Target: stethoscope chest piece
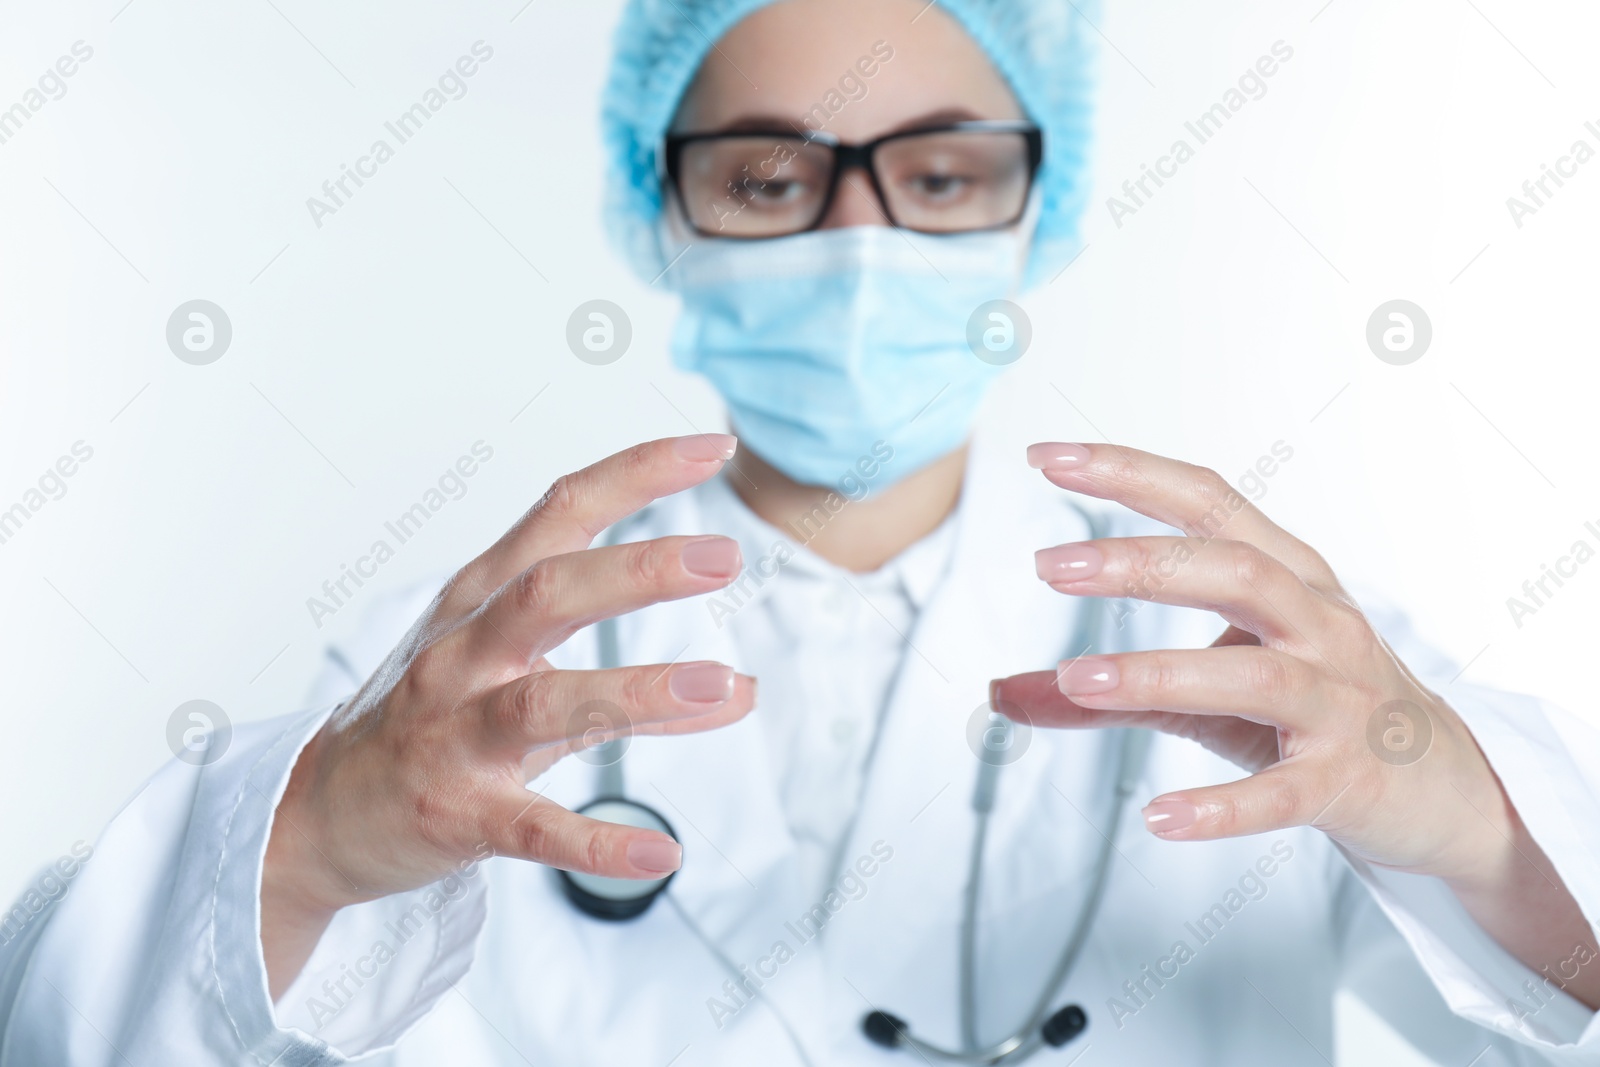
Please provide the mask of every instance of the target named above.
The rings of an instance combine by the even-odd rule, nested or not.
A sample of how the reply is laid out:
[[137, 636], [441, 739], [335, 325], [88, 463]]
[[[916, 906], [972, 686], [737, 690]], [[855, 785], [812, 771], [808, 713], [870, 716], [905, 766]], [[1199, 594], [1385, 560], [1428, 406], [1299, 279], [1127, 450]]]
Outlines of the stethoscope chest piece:
[[[626, 921], [642, 915], [666, 888], [677, 872], [655, 880], [616, 879], [575, 872], [557, 871], [567, 900], [579, 911], [593, 918], [608, 921]], [[600, 821], [659, 831], [677, 839], [675, 832], [665, 818], [648, 806], [617, 796], [602, 796], [577, 809], [577, 813]]]

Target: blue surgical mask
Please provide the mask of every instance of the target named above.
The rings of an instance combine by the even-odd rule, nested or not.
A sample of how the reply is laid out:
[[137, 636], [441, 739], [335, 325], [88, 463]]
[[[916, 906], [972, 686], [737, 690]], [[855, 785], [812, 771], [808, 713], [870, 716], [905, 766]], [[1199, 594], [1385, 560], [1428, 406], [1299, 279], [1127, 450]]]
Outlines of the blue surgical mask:
[[683, 310], [671, 344], [676, 365], [707, 377], [728, 405], [732, 426], [744, 445], [800, 484], [867, 483], [867, 492], [879, 491], [959, 447], [966, 439], [980, 402], [1001, 367], [977, 356], [968, 341], [969, 322], [983, 303], [1015, 295], [1026, 254], [1025, 229], [932, 237], [876, 225], [815, 231], [771, 240], [696, 240], [662, 279], [683, 296]]

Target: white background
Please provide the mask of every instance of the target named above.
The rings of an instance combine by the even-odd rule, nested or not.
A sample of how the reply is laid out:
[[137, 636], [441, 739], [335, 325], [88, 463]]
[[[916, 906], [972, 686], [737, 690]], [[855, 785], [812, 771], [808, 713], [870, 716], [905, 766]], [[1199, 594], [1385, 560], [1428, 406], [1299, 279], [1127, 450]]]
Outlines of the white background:
[[[300, 0], [99, 0], [93, 3], [10, 5], [0, 17], [0, 109], [82, 39], [95, 54], [0, 152], [0, 510], [12, 505], [79, 439], [94, 455], [0, 552], [6, 743], [0, 747], [1, 889], [9, 897], [43, 864], [93, 835], [168, 752], [165, 723], [180, 702], [205, 697], [241, 721], [297, 709], [328, 634], [350, 629], [375, 591], [458, 566], [528, 506], [555, 475], [636, 440], [720, 425], [715, 397], [666, 363], [669, 299], [629, 276], [601, 238], [597, 110], [616, 2], [311, 4]], [[1600, 561], [1588, 566], [1518, 628], [1505, 602], [1600, 520], [1593, 441], [1598, 160], [1517, 228], [1505, 200], [1568, 149], [1600, 111], [1592, 52], [1600, 21], [1591, 5], [1477, 0], [1109, 3], [1087, 251], [1056, 282], [1026, 298], [1036, 341], [994, 397], [989, 421], [1018, 448], [1030, 440], [1107, 439], [1241, 473], [1280, 439], [1295, 449], [1262, 505], [1351, 576], [1386, 591], [1477, 680], [1539, 692], [1591, 716]], [[319, 631], [305, 604], [480, 438], [495, 456], [355, 600]], [[305, 204], [481, 38], [495, 54], [442, 111], [319, 230]], [[1158, 156], [1279, 39], [1295, 56], [1138, 214], [1113, 224], [1104, 199]], [[628, 356], [603, 369], [573, 359], [563, 340], [570, 311], [596, 296], [622, 304], [636, 329]], [[1420, 303], [1434, 323], [1433, 347], [1410, 367], [1380, 363], [1364, 344], [1367, 316], [1397, 296]], [[193, 297], [220, 303], [234, 324], [232, 348], [209, 367], [180, 363], [164, 343], [168, 315]], [[1343, 1026], [1344, 1062], [1403, 1062], [1358, 1008]]]

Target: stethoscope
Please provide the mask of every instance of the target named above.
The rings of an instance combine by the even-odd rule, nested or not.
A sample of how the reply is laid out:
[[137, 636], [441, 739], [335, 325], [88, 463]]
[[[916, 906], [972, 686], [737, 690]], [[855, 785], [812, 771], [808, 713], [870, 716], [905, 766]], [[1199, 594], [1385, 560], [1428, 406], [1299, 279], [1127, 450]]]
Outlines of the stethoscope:
[[[992, 711], [971, 803], [975, 821], [960, 931], [960, 1019], [963, 1049], [948, 1049], [915, 1036], [906, 1021], [884, 1010], [871, 1010], [860, 1021], [866, 1038], [887, 1049], [909, 1048], [928, 1059], [973, 1066], [1021, 1062], [1045, 1047], [1062, 1048], [1085, 1030], [1088, 1020], [1083, 1008], [1075, 1003], [1052, 1009], [1057, 990], [1066, 982], [1078, 960], [1103, 897], [1123, 813], [1143, 771], [1151, 738], [1147, 730], [1112, 730], [1117, 757], [1110, 814], [1086, 894], [1068, 938], [1025, 1023], [1004, 1039], [979, 1048], [977, 1039], [976, 934], [984, 851], [999, 779], [1015, 738], [1013, 721]], [[674, 876], [646, 881], [605, 878], [576, 872], [557, 871], [566, 898], [581, 913], [606, 922], [640, 917], [664, 892]], [[626, 796], [622, 762], [626, 739], [617, 739], [589, 748], [590, 761], [599, 764], [597, 796], [577, 811], [595, 819], [656, 830], [678, 839], [670, 823], [657, 811]], [[1081, 605], [1069, 647], [1071, 659], [1100, 650], [1106, 608], [1103, 601], [1085, 599]], [[601, 669], [620, 666], [615, 619], [596, 624]], [[1079, 507], [1094, 540], [1105, 536], [1103, 519]], [[726, 965], [725, 957], [713, 944], [706, 946]], [[780, 1019], [791, 1040], [798, 1042], [786, 1021]], [[603, 730], [614, 724], [596, 723]]]

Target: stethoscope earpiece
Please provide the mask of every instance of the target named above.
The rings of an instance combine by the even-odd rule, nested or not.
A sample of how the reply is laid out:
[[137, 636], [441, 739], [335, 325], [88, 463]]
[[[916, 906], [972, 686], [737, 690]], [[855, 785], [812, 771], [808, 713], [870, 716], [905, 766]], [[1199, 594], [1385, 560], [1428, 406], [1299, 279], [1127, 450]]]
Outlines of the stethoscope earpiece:
[[862, 1029], [866, 1037], [875, 1044], [888, 1049], [894, 1049], [900, 1047], [903, 1035], [906, 1031], [906, 1023], [894, 1015], [875, 1009], [862, 1019]]
[[[655, 880], [616, 879], [558, 869], [557, 873], [567, 900], [580, 912], [592, 918], [607, 921], [627, 921], [644, 914], [666, 888], [677, 872]], [[617, 796], [603, 796], [578, 809], [577, 813], [601, 821], [659, 831], [678, 840], [673, 828], [658, 812], [643, 804]]]
[[1046, 1043], [1054, 1048], [1060, 1048], [1072, 1041], [1086, 1029], [1088, 1021], [1085, 1011], [1077, 1004], [1069, 1004], [1050, 1016], [1041, 1027], [1041, 1036]]

